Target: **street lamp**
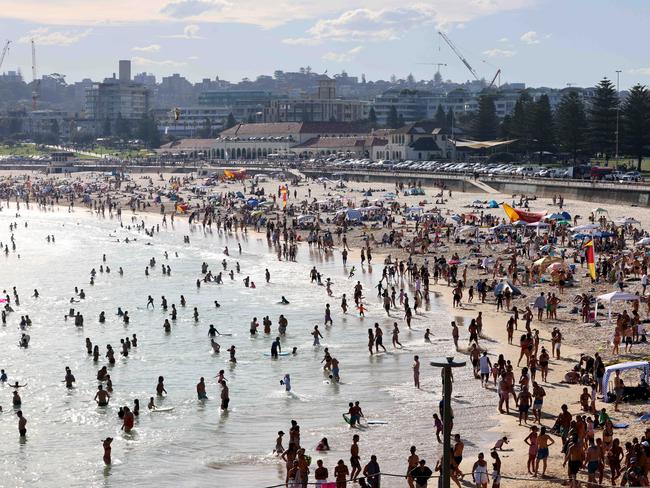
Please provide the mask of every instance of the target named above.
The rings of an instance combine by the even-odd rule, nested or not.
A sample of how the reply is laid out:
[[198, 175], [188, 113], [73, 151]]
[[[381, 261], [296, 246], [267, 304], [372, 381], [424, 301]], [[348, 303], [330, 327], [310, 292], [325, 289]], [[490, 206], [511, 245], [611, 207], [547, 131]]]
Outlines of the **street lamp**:
[[620, 76], [621, 70], [616, 70], [617, 78], [617, 99], [616, 122], [616, 166], [618, 169], [619, 159], [619, 123], [620, 101], [620, 93], [619, 86]]
[[441, 473], [442, 477], [442, 488], [450, 488], [450, 473], [451, 451], [451, 409], [452, 379], [451, 369], [466, 366], [466, 361], [460, 361], [456, 362], [453, 357], [448, 356], [444, 359], [429, 362], [431, 366], [438, 367], [443, 369], [443, 399], [444, 403], [443, 422], [443, 454], [442, 469]]

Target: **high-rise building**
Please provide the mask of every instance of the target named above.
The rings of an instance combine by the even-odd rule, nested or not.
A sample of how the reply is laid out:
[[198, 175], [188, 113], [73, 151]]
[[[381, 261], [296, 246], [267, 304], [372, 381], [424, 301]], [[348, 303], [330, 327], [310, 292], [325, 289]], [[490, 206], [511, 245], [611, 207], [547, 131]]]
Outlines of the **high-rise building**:
[[120, 118], [132, 121], [140, 120], [148, 114], [150, 109], [150, 90], [142, 84], [130, 81], [130, 61], [128, 67], [120, 61], [120, 79], [112, 78], [105, 79], [103, 83], [95, 83], [87, 90], [85, 110], [87, 117], [97, 122], [96, 127], [101, 128], [103, 123], [107, 120], [113, 122]]
[[119, 60], [119, 81], [123, 83], [131, 81], [131, 60]]

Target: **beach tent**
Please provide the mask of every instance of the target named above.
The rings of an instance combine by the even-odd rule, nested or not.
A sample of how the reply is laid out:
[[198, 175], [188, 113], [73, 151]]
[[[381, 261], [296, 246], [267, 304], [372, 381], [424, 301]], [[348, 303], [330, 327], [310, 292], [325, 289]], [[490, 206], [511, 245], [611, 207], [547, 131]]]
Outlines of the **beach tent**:
[[521, 291], [514, 285], [508, 280], [503, 280], [498, 284], [497, 284], [494, 290], [495, 296], [506, 291], [506, 289], [510, 289], [512, 293], [512, 296], [516, 296], [521, 295]]
[[345, 220], [352, 222], [357, 222], [361, 221], [362, 217], [362, 213], [358, 210], [352, 209], [347, 209], [340, 211], [337, 215], [341, 214], [345, 215]]
[[608, 322], [612, 321], [611, 320], [611, 309], [612, 303], [616, 302], [627, 301], [640, 301], [640, 296], [635, 294], [619, 291], [616, 291], [598, 296], [596, 302], [595, 317], [597, 316], [598, 310], [598, 303], [604, 303], [608, 304]]
[[605, 402], [609, 402], [608, 388], [609, 386], [609, 380], [612, 374], [615, 374], [616, 371], [622, 371], [634, 369], [642, 370], [646, 378], [647, 378], [650, 373], [650, 364], [646, 361], [631, 361], [607, 366], [602, 380], [602, 389], [603, 399]]
[[489, 204], [489, 208], [493, 209], [495, 208], [499, 208], [499, 204], [495, 201], [497, 200], [490, 200], [488, 206]]

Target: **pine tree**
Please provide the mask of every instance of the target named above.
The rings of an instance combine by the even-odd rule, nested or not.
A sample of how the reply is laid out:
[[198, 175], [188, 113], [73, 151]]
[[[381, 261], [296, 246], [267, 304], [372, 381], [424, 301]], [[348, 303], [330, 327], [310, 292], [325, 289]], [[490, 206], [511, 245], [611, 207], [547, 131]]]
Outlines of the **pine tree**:
[[473, 128], [474, 136], [479, 140], [493, 140], [496, 136], [498, 122], [493, 97], [489, 95], [481, 95], [479, 98], [479, 102], [478, 113]]
[[445, 113], [443, 107], [439, 104], [436, 111], [434, 119], [435, 123], [438, 128], [447, 128], [447, 118]]
[[625, 150], [634, 155], [637, 159], [637, 168], [640, 172], [643, 156], [648, 153], [647, 147], [650, 143], [650, 95], [646, 87], [638, 84], [631, 88], [629, 95], [622, 107], [621, 112], [622, 134], [622, 140]]
[[596, 88], [592, 102], [592, 106], [589, 112], [589, 132], [591, 145], [594, 152], [604, 154], [607, 159], [615, 151], [616, 131], [616, 111], [618, 103], [618, 99], [616, 91], [611, 81], [607, 78], [603, 78]]
[[555, 135], [553, 127], [553, 117], [548, 96], [544, 93], [534, 105], [532, 117], [532, 135], [535, 142], [536, 150], [540, 152], [552, 150], [555, 143]]
[[523, 92], [519, 97], [514, 108], [510, 125], [510, 131], [511, 137], [518, 140], [517, 145], [522, 151], [527, 152], [531, 149], [531, 129], [533, 109], [534, 102], [527, 92]]
[[571, 153], [573, 161], [575, 164], [578, 152], [584, 150], [586, 145], [588, 127], [584, 104], [578, 93], [574, 91], [571, 91], [564, 95], [557, 108], [555, 126], [557, 130], [557, 139], [562, 150]]
[[372, 128], [376, 127], [377, 123], [377, 118], [376, 113], [374, 109], [374, 107], [371, 107], [368, 114], [368, 122]]
[[397, 110], [395, 106], [394, 105], [390, 107], [388, 115], [386, 124], [388, 128], [390, 128], [394, 129], [399, 127], [399, 122]]

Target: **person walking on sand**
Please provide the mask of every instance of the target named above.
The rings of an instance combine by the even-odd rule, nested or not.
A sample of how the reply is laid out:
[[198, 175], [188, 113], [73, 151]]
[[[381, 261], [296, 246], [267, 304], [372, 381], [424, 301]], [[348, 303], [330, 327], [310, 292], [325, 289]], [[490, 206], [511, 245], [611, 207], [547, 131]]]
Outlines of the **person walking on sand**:
[[547, 463], [549, 455], [549, 447], [555, 443], [554, 439], [549, 435], [547, 434], [546, 427], [542, 425], [539, 436], [537, 438], [537, 452], [534, 472], [534, 476], [537, 477], [539, 468], [540, 460], [542, 463], [542, 477], [544, 477], [546, 472], [547, 467]]

